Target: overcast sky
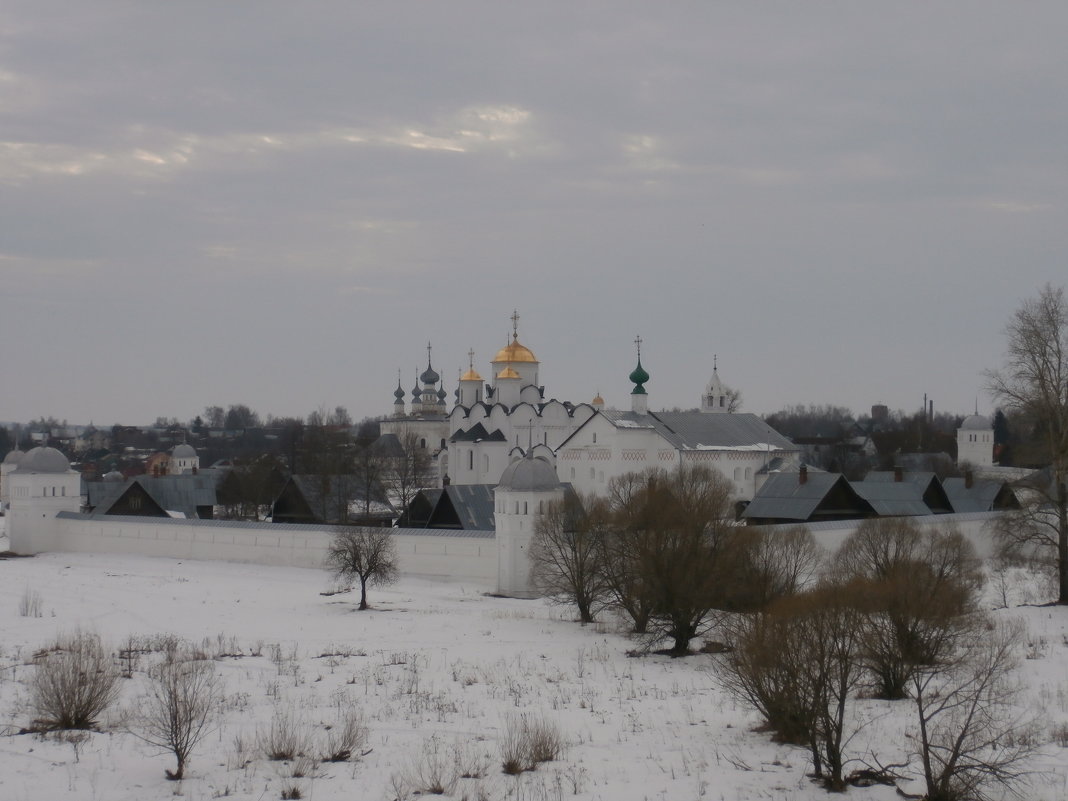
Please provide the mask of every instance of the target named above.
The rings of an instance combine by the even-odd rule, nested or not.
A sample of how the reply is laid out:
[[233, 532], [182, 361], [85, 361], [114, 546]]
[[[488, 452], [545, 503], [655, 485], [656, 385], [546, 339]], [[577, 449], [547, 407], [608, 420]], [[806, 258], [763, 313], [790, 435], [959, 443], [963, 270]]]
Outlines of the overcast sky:
[[0, 420], [25, 420], [46, 414], [78, 423], [148, 423], [160, 415], [189, 420], [210, 404], [246, 403], [263, 414], [303, 416], [321, 406], [346, 405], [355, 418], [391, 412], [398, 368], [407, 391], [425, 365], [427, 340], [450, 395], [471, 347], [483, 377], [518, 308], [520, 339], [538, 355], [547, 396], [582, 402], [600, 391], [610, 405], [628, 406], [635, 336], [641, 334], [651, 407], [696, 406], [717, 354], [721, 377], [743, 392], [744, 410], [765, 413], [796, 402], [917, 409], [927, 393], [939, 411], [991, 410], [981, 372], [1001, 362], [1004, 324], [1015, 307], [1046, 283], [1068, 284], [1068, 3], [446, 2], [150, 2], [6, 0], [0, 12]]

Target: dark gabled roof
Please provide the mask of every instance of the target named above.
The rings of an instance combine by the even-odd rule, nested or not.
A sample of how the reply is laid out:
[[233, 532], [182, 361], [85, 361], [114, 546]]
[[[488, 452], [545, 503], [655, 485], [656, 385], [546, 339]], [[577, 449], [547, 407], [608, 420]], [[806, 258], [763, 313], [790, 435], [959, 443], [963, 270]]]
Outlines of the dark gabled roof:
[[[274, 517], [279, 517], [288, 522], [314, 522], [332, 524], [343, 524], [355, 518], [349, 514], [349, 504], [354, 503], [363, 505], [366, 500], [366, 488], [358, 476], [347, 474], [338, 475], [294, 474], [286, 483], [274, 505]], [[371, 500], [371, 516], [375, 518], [391, 518], [396, 516], [396, 511], [384, 495], [372, 492]]]
[[495, 485], [480, 484], [476, 485], [449, 485], [440, 490], [424, 490], [420, 493], [428, 500], [433, 500], [433, 508], [425, 524], [426, 528], [435, 529], [453, 529], [491, 531], [495, 530], [493, 489]]
[[835, 519], [870, 516], [874, 511], [869, 504], [856, 494], [846, 479], [839, 473], [821, 473], [809, 472], [803, 484], [799, 473], [778, 473], [770, 475], [743, 513], [743, 517], [750, 520], [808, 521], [815, 519]]
[[955, 477], [944, 479], [943, 485], [955, 513], [985, 512], [1019, 507], [1018, 500], [1007, 482], [991, 479], [974, 479], [970, 488], [966, 486], [967, 482], [965, 478]]
[[933, 471], [902, 471], [900, 482], [898, 481], [896, 471], [870, 471], [862, 481], [852, 483], [910, 483], [919, 489], [921, 499], [931, 514], [950, 513], [954, 510], [942, 482]]
[[499, 442], [506, 442], [507, 440], [503, 433], [498, 429], [494, 430], [492, 433], [488, 433], [480, 421], [466, 431], [460, 431], [453, 435], [450, 441], [455, 442], [472, 442], [476, 441]]
[[916, 516], [931, 515], [932, 511], [923, 500], [923, 489], [921, 485], [910, 482], [861, 481], [852, 483], [853, 490], [870, 504], [880, 516]]
[[198, 517], [198, 507], [213, 507], [216, 503], [216, 486], [226, 471], [206, 469], [194, 474], [159, 476], [139, 475], [122, 484], [115, 482], [87, 482], [87, 503], [95, 515], [109, 514], [120, 499], [127, 495], [133, 484], [138, 484], [159, 508], [168, 512], [177, 512], [190, 519]]

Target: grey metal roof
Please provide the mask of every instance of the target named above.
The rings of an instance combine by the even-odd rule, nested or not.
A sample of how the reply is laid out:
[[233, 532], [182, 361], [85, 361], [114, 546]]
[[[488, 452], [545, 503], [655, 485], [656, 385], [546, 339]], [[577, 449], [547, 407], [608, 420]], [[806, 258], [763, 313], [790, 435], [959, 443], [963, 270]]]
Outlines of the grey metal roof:
[[459, 518], [464, 530], [495, 530], [493, 485], [485, 484], [475, 485], [450, 485], [444, 488], [444, 493], [448, 498]]
[[757, 415], [748, 413], [718, 414], [695, 412], [662, 412], [641, 414], [630, 411], [606, 409], [598, 413], [619, 429], [642, 429], [653, 430], [676, 448], [682, 450], [740, 449], [766, 452], [775, 451], [798, 452], [798, 447], [773, 429]]
[[555, 469], [549, 462], [542, 458], [533, 457], [528, 454], [526, 457], [514, 460], [503, 472], [498, 485], [500, 489], [515, 491], [547, 491], [556, 489], [561, 485]]
[[943, 486], [955, 513], [972, 513], [993, 511], [995, 500], [1006, 482], [988, 479], [975, 479], [970, 488], [966, 487], [966, 479], [958, 477], [948, 478], [943, 481]]
[[112, 482], [86, 482], [88, 504], [97, 515], [107, 514], [110, 509], [134, 483], [139, 484], [152, 499], [165, 511], [179, 512], [187, 518], [197, 518], [197, 507], [212, 506], [216, 505], [216, 487], [224, 471], [207, 469], [194, 474], [159, 476], [139, 475], [124, 483]]
[[757, 415], [748, 413], [719, 414], [694, 412], [660, 412], [653, 415], [658, 418], [676, 434], [685, 448], [696, 449], [704, 447], [732, 448], [749, 446], [770, 445], [772, 450], [797, 451], [798, 447], [776, 431]]
[[922, 499], [924, 487], [915, 483], [903, 481], [903, 482], [862, 481], [850, 483], [854, 491], [870, 504], [880, 516], [912, 516], [931, 515], [932, 511]]
[[844, 480], [840, 473], [809, 473], [805, 482], [801, 484], [798, 473], [779, 473], [770, 475], [743, 513], [743, 517], [750, 518], [806, 521], [811, 517], [819, 505], [837, 483]]

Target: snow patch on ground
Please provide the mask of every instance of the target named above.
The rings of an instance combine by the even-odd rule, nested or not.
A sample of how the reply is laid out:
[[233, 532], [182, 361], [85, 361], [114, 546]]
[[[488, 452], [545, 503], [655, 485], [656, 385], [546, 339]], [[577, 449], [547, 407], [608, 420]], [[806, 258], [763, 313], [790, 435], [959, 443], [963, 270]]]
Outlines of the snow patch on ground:
[[[807, 778], [808, 754], [755, 731], [757, 716], [719, 689], [715, 656], [630, 658], [625, 654], [633, 644], [610, 623], [579, 627], [565, 609], [541, 602], [488, 597], [487, 587], [406, 579], [369, 595], [375, 610], [359, 613], [353, 594], [321, 595], [330, 585], [323, 571], [107, 555], [47, 554], [32, 558], [0, 560], [0, 798], [10, 801], [47, 799], [152, 801], [173, 798], [275, 799], [293, 785], [310, 799], [394, 799], [399, 782], [412, 789], [435, 747], [451, 771], [455, 753], [486, 768], [482, 778], [459, 779], [449, 797], [494, 799], [643, 801], [655, 799], [826, 799], [826, 793]], [[98, 633], [116, 652], [129, 637], [174, 634], [212, 656], [226, 688], [220, 727], [196, 750], [181, 786], [163, 779], [174, 762], [123, 730], [120, 708], [82, 742], [14, 733], [30, 723], [29, 694], [33, 651], [78, 628]], [[255, 744], [277, 710], [291, 712], [315, 736], [351, 706], [361, 710], [369, 730], [367, 755], [354, 762], [322, 764], [314, 776], [292, 778], [293, 765], [267, 761]], [[1020, 674], [1028, 689], [1027, 712], [1045, 713], [1048, 739], [1056, 727], [1068, 727], [1068, 609], [1028, 607], [998, 613], [1026, 618], [1031, 634]], [[895, 763], [904, 759], [913, 715], [910, 704], [860, 700], [854, 706], [858, 731], [848, 747], [849, 755]], [[537, 715], [560, 729], [568, 743], [561, 757], [517, 778], [501, 774], [500, 739], [508, 726], [521, 714]], [[1050, 743], [1038, 763], [1030, 799], [1061, 799], [1068, 793], [1068, 749]], [[121, 707], [130, 708], [145, 690], [143, 670], [155, 657], [144, 655], [133, 678], [124, 681]], [[879, 801], [898, 797], [890, 786], [849, 790], [850, 796]], [[40, 617], [19, 614], [27, 592], [40, 597]]]

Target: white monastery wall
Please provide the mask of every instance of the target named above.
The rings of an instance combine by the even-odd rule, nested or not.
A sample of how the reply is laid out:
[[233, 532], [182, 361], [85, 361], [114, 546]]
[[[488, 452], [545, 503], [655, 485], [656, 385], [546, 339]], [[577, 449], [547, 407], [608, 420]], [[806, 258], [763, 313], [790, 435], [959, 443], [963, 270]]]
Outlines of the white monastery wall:
[[[951, 525], [959, 529], [963, 536], [971, 542], [981, 559], [990, 559], [995, 554], [993, 524], [1001, 515], [996, 512], [977, 513], [922, 516], [908, 518], [925, 529]], [[807, 524], [818, 544], [830, 553], [836, 551], [849, 535], [853, 533], [862, 521], [850, 520]], [[780, 530], [793, 527], [788, 525], [767, 526], [770, 531]]]
[[[223, 521], [198, 521], [118, 516], [98, 518], [67, 512], [55, 517], [48, 550], [99, 553], [118, 553], [214, 561], [230, 561], [265, 565], [322, 568], [333, 533], [330, 529], [299, 525], [239, 523]], [[401, 573], [407, 576], [472, 581], [495, 586], [497, 578], [496, 542], [492, 532], [465, 532], [461, 537], [452, 533], [429, 534], [423, 529], [393, 529]]]

